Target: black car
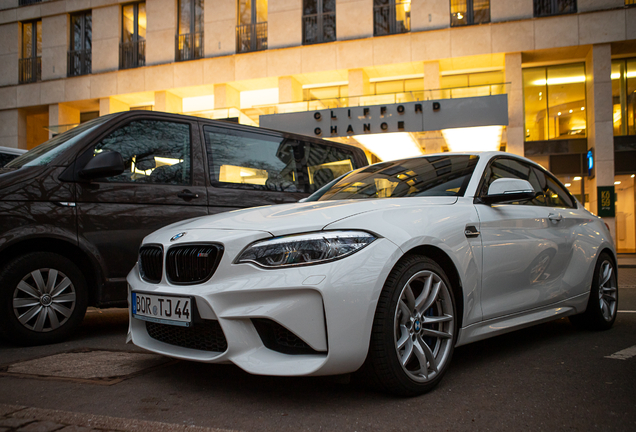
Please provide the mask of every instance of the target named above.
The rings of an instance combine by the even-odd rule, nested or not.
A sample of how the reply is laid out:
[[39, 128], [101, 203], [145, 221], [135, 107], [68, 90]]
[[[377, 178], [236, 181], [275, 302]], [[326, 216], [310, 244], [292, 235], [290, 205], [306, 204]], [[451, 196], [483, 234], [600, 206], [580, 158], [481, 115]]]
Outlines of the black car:
[[57, 136], [0, 168], [0, 329], [12, 341], [23, 344], [51, 343], [67, 338], [81, 322], [87, 306], [117, 307], [126, 305], [126, 275], [136, 262], [141, 241], [150, 232], [175, 221], [248, 207], [296, 202], [348, 171], [368, 164], [362, 149], [327, 141], [227, 122], [146, 111], [133, 111], [100, 117]]
[[18, 157], [26, 152], [26, 150], [22, 149], [0, 146], [0, 167], [2, 167], [14, 159]]

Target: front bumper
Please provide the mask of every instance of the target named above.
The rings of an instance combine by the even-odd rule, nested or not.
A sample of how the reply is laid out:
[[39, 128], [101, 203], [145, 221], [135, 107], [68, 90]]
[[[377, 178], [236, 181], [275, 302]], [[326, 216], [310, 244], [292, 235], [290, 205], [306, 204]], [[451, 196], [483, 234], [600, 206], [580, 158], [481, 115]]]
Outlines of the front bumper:
[[[238, 254], [246, 246], [256, 240], [268, 237], [266, 233], [254, 231], [234, 231], [207, 229], [199, 229], [188, 232], [188, 242], [213, 242], [223, 244], [226, 251], [213, 277], [203, 284], [184, 286], [171, 285], [164, 276], [159, 284], [148, 283], [140, 278], [137, 266], [128, 274], [129, 298], [131, 290], [150, 293], [193, 297], [199, 317], [207, 323], [218, 322], [227, 343], [227, 349], [222, 352], [188, 348], [167, 343], [149, 335], [146, 322], [130, 317], [130, 334], [135, 345], [151, 351], [176, 358], [213, 363], [233, 363], [250, 373], [268, 375], [328, 375], [352, 372], [358, 369], [366, 358], [376, 305], [385, 280], [401, 253], [397, 246], [385, 238], [379, 238], [361, 251], [340, 260], [323, 264], [281, 269], [263, 269], [251, 264], [231, 264]], [[263, 341], [263, 333], [257, 330], [259, 321], [276, 323], [303, 341], [310, 349], [300, 354], [282, 352]], [[167, 238], [163, 246], [166, 251], [171, 245]]]

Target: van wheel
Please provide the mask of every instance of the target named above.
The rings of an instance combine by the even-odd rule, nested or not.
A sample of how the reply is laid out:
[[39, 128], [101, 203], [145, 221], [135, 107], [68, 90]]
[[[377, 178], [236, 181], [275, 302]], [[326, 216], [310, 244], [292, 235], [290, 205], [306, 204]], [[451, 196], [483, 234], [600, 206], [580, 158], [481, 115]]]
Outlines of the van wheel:
[[35, 252], [20, 256], [9, 263], [0, 274], [0, 321], [6, 337], [12, 342], [22, 345], [34, 345], [54, 343], [67, 339], [80, 325], [87, 309], [87, 289], [84, 275], [74, 263], [65, 257], [58, 254], [47, 252]]

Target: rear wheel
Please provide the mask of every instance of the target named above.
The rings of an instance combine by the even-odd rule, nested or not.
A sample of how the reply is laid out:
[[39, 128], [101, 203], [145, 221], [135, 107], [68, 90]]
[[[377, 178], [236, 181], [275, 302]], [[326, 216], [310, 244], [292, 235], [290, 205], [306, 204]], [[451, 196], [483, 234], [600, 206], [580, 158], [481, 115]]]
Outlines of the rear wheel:
[[82, 273], [72, 261], [58, 254], [46, 252], [34, 252], [19, 257], [10, 262], [0, 274], [0, 306], [2, 310], [0, 317], [6, 337], [17, 344], [30, 345], [53, 343], [66, 339], [74, 332], [83, 319], [87, 305], [87, 292], [85, 279]]
[[616, 269], [613, 261], [607, 253], [602, 253], [598, 258], [595, 269], [587, 307], [584, 313], [576, 315], [570, 317], [570, 321], [577, 326], [593, 330], [606, 330], [612, 327], [615, 321], [616, 317], [618, 301], [618, 290]]
[[375, 316], [369, 353], [363, 369], [372, 380], [383, 389], [392, 393], [403, 396], [412, 396], [428, 392], [439, 383], [447, 369], [451, 359], [456, 341], [457, 325], [454, 297], [449, 281], [441, 267], [431, 259], [423, 256], [407, 256], [395, 267], [387, 279], [379, 300]]

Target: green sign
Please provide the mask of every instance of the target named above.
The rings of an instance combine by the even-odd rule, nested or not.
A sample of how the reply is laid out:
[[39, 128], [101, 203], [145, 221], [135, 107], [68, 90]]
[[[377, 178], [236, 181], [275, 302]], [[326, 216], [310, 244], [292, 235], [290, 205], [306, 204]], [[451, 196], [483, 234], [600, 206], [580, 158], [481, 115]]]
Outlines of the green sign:
[[597, 214], [601, 217], [615, 217], [615, 193], [614, 186], [599, 186], [597, 188], [598, 210]]

